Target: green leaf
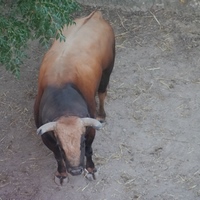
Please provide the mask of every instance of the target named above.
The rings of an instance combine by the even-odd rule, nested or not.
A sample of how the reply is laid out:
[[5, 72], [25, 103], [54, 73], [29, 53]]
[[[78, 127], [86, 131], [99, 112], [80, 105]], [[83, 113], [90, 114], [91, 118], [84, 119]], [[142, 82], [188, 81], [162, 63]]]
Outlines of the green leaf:
[[26, 56], [25, 51], [27, 44], [28, 40], [39, 39], [39, 43], [48, 48], [51, 38], [55, 37], [61, 41], [65, 40], [65, 38], [62, 34], [61, 30], [65, 24], [68, 25], [73, 23], [72, 14], [81, 8], [76, 1], [72, 0], [39, 0], [35, 1], [31, 0], [20, 0], [12, 1], [12, 3], [6, 3], [2, 0], [0, 0], [0, 63], [5, 66], [5, 68], [13, 73], [19, 78], [20, 72], [20, 68]]

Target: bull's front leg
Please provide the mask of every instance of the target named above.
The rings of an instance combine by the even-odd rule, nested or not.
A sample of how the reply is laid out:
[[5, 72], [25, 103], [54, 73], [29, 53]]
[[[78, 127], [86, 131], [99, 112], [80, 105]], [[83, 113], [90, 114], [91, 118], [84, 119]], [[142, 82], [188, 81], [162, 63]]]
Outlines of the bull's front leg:
[[61, 185], [62, 185], [66, 182], [68, 182], [66, 168], [64, 160], [62, 154], [58, 145], [55, 138], [52, 135], [54, 134], [46, 133], [41, 136], [44, 144], [53, 152], [58, 166], [57, 171], [55, 175], [55, 180], [56, 184]]
[[85, 148], [86, 164], [86, 178], [91, 179], [89, 180], [94, 179], [96, 179], [95, 173], [98, 171], [96, 169], [94, 163], [92, 159], [93, 152], [92, 148], [92, 144], [95, 136], [95, 129], [90, 127], [87, 127], [86, 135]]
[[55, 175], [55, 183], [59, 185], [63, 185], [68, 182], [68, 177], [67, 175], [65, 163], [63, 158], [62, 157], [61, 152], [58, 152], [57, 149], [55, 154], [54, 152], [55, 159], [56, 157], [57, 164], [58, 166], [57, 171]]

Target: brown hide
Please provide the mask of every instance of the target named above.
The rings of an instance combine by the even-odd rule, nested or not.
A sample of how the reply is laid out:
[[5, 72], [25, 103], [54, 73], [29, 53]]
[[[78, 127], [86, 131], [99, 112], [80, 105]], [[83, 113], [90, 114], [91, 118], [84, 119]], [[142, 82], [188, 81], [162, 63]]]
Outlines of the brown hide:
[[63, 34], [66, 38], [65, 42], [63, 41], [55, 40], [49, 51], [45, 55], [41, 65], [39, 76], [38, 89], [38, 93], [35, 104], [35, 112], [36, 122], [38, 116], [40, 100], [44, 90], [46, 86], [51, 85], [56, 86], [60, 86], [69, 82], [75, 84], [81, 92], [85, 98], [88, 104], [90, 109], [93, 110], [94, 104], [94, 97], [99, 85], [101, 79], [102, 71], [107, 68], [113, 59], [114, 55], [113, 46], [114, 48], [114, 35], [113, 31], [111, 27], [102, 17], [101, 13], [97, 11], [90, 14], [89, 16], [75, 20], [76, 25], [72, 25], [63, 29]]

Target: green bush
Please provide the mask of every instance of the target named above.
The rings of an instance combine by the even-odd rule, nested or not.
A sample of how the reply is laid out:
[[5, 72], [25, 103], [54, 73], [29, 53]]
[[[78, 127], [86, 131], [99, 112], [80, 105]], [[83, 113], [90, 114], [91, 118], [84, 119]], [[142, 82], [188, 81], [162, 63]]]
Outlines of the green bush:
[[21, 66], [25, 57], [26, 57], [25, 50], [27, 47], [27, 42], [30, 40], [39, 39], [39, 42], [44, 46], [48, 46], [50, 39], [56, 37], [57, 39], [64, 40], [64, 37], [61, 32], [61, 31], [65, 23], [68, 25], [73, 23], [72, 14], [76, 11], [80, 9], [79, 5], [76, 1], [72, 0], [9, 0], [0, 0], [0, 63], [6, 67], [6, 69], [10, 71], [18, 77], [19, 77], [20, 73], [20, 64]]

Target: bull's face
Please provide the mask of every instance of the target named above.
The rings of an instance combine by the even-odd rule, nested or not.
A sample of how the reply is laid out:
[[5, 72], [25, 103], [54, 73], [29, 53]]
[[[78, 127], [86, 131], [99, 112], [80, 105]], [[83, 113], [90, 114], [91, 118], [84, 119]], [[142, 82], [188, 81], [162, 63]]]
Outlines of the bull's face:
[[65, 160], [67, 171], [73, 175], [77, 175], [81, 174], [84, 168], [84, 158], [85, 150], [84, 146], [85, 142], [84, 139], [85, 127], [82, 121], [80, 118], [70, 117], [66, 118], [61, 118], [58, 122], [57, 124], [54, 132], [61, 150], [62, 151], [64, 160]]
[[86, 126], [91, 126], [97, 129], [101, 128], [101, 123], [95, 119], [89, 118], [67, 117], [61, 117], [58, 121], [54, 122], [50, 122], [40, 127], [37, 131], [38, 134], [41, 135], [46, 132], [50, 131], [54, 131], [55, 136], [57, 139], [60, 150], [62, 153], [63, 158], [65, 162], [66, 168], [69, 173], [73, 175], [80, 175], [84, 169], [84, 165], [85, 145], [85, 134]]

